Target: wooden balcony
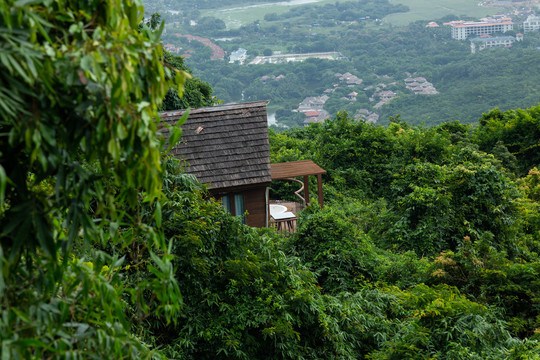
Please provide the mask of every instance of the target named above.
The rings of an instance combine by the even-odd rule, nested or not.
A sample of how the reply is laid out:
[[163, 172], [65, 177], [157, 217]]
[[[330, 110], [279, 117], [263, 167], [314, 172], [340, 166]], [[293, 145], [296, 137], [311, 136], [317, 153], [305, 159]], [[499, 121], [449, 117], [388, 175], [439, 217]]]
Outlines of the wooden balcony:
[[300, 187], [295, 193], [302, 203], [277, 201], [270, 201], [269, 207], [270, 213], [269, 223], [274, 224], [277, 230], [291, 233], [296, 230], [298, 212], [309, 204], [309, 176], [313, 175], [317, 176], [317, 180], [318, 200], [321, 208], [324, 206], [322, 184], [322, 174], [327, 172], [310, 160], [299, 161], [283, 163], [271, 164], [271, 173], [272, 181], [281, 180], [293, 181], [299, 183]]
[[287, 232], [291, 233], [295, 232], [297, 224], [297, 214], [304, 208], [303, 204], [295, 202], [287, 201], [275, 200], [271, 200], [269, 204], [269, 210], [270, 215], [269, 224], [277, 230], [281, 232]]

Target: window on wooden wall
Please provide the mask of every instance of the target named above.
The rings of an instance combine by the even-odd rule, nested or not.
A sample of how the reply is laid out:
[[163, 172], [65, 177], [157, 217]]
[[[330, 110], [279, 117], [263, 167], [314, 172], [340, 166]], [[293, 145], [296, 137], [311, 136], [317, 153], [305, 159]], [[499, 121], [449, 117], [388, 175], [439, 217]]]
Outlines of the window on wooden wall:
[[245, 217], [244, 215], [245, 211], [244, 194], [228, 194], [222, 196], [221, 199], [224, 208], [234, 216], [241, 216], [244, 223], [245, 223]]

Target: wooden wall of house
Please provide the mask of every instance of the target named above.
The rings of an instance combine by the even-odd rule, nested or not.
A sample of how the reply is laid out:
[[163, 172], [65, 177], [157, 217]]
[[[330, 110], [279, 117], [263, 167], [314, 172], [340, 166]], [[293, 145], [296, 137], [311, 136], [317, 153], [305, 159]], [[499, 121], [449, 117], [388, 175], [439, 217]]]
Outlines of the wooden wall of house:
[[265, 227], [267, 219], [266, 187], [262, 187], [244, 191], [245, 207], [248, 214], [246, 218], [246, 224], [253, 227]]
[[266, 185], [249, 189], [240, 189], [224, 193], [210, 190], [210, 193], [218, 200], [222, 201], [225, 196], [229, 197], [231, 203], [231, 207], [230, 211], [235, 215], [240, 215], [234, 207], [234, 195], [243, 195], [244, 199], [244, 207], [248, 214], [245, 220], [245, 224], [252, 227], [265, 227], [267, 223], [267, 216], [266, 189]]

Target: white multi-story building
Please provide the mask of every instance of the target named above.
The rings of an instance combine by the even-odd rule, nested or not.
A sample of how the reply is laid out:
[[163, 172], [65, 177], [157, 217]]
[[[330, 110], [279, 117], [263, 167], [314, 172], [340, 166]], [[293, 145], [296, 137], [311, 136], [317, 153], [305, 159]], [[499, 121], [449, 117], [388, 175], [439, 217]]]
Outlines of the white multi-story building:
[[523, 24], [523, 27], [524, 33], [528, 33], [527, 32], [540, 30], [540, 16], [533, 15], [529, 15], [527, 19]]
[[467, 39], [470, 35], [474, 35], [478, 36], [495, 33], [503, 33], [507, 31], [513, 30], [513, 22], [505, 20], [506, 21], [493, 21], [471, 22], [457, 22], [451, 24], [452, 28], [452, 38], [459, 40], [463, 40]]
[[509, 36], [503, 36], [501, 37], [485, 37], [479, 38], [481, 37], [471, 39], [471, 53], [475, 53], [477, 50], [480, 51], [486, 48], [499, 47], [511, 47], [516, 40], [516, 38]]

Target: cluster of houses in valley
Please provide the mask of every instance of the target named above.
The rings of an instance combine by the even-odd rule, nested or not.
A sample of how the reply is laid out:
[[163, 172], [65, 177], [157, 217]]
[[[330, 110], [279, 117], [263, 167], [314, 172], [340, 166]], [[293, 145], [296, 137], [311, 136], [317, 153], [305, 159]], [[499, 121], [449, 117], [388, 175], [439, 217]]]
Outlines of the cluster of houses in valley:
[[423, 77], [417, 77], [413, 78], [409, 76], [409, 77], [405, 79], [406, 88], [412, 91], [417, 95], [434, 95], [440, 93], [436, 89], [433, 84], [429, 82]]
[[[328, 99], [329, 100], [331, 95], [340, 84], [334, 84], [334, 87], [325, 90], [323, 95], [319, 96], [305, 98], [299, 105], [297, 109], [292, 111], [304, 113], [306, 117], [304, 121], [305, 126], [311, 123], [320, 123], [329, 118], [331, 114], [323, 108]], [[348, 87], [354, 87], [362, 84], [363, 80], [349, 72], [343, 74], [339, 73], [334, 74], [339, 80], [343, 84]], [[342, 99], [354, 102], [358, 93], [352, 90], [348, 95], [348, 96]]]
[[[373, 95], [368, 99], [372, 102], [379, 100], [373, 107], [377, 109], [381, 107], [385, 104], [389, 102], [397, 95], [394, 91], [390, 90], [384, 90], [388, 86], [384, 83], [380, 83], [375, 86], [369, 86], [363, 89], [366, 91], [374, 89]], [[394, 82], [388, 85], [396, 85], [396, 83]]]
[[303, 124], [307, 125], [311, 123], [320, 123], [322, 122], [330, 117], [330, 113], [324, 109], [324, 105], [330, 97], [326, 95], [305, 98], [299, 105], [298, 109], [292, 111], [304, 113], [306, 117]]
[[363, 80], [354, 75], [349, 72], [347, 72], [343, 74], [338, 73], [334, 74], [335, 76], [339, 78], [339, 80], [347, 85], [347, 86], [352, 87], [362, 84]]
[[[324, 108], [325, 104], [341, 85], [351, 88], [350, 92], [339, 99], [352, 103], [358, 101], [359, 92], [363, 91], [371, 94], [369, 101], [373, 103], [372, 110], [363, 107], [355, 112], [355, 119], [362, 119], [367, 122], [374, 123], [378, 121], [379, 115], [375, 111], [388, 103], [397, 96], [396, 90], [399, 86], [397, 81], [392, 81], [391, 76], [376, 76], [380, 79], [378, 84], [368, 86], [360, 90], [358, 87], [363, 83], [363, 79], [349, 72], [343, 74], [335, 72], [334, 76], [340, 80], [334, 86], [325, 90], [323, 95], [319, 96], [314, 96], [305, 98], [294, 111], [305, 114], [304, 124], [317, 123], [322, 122], [331, 116]], [[416, 95], [435, 95], [439, 93], [433, 84], [424, 77], [415, 77], [411, 74], [407, 74], [407, 78], [404, 79], [405, 88], [411, 91]], [[260, 79], [266, 81], [272, 77], [266, 76]], [[274, 76], [275, 79], [279, 78]]]

